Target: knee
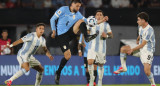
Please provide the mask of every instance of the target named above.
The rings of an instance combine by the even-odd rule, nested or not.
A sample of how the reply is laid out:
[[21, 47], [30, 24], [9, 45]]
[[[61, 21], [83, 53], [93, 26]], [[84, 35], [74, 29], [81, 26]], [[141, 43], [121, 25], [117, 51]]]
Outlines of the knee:
[[92, 65], [94, 63], [92, 61], [88, 60], [88, 65]]
[[120, 51], [122, 52], [120, 53], [125, 53], [127, 49], [126, 50], [126, 46], [122, 46], [124, 47], [121, 47]]
[[31, 69], [29, 67], [24, 69], [26, 70], [25, 71], [27, 72]]
[[148, 70], [146, 70], [144, 69], [145, 74], [148, 76], [150, 76], [151, 72]]
[[64, 55], [67, 61], [68, 60], [71, 58], [71, 53], [68, 53]]

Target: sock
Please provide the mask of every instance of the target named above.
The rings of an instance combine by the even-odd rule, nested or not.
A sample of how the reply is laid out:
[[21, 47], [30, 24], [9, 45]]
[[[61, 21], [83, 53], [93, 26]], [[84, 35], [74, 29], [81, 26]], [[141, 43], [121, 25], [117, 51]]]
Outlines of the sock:
[[25, 73], [27, 73], [25, 69], [22, 68], [22, 69], [15, 73], [9, 80], [13, 81], [21, 76]]
[[125, 71], [127, 71], [126, 62], [126, 54], [124, 53], [120, 53], [121, 66], [122, 66]]
[[59, 66], [58, 71], [56, 72], [59, 76], [60, 75], [62, 70], [68, 61], [69, 60], [67, 60], [64, 58], [62, 58], [62, 59]]
[[88, 36], [87, 31], [86, 23], [84, 22], [83, 21], [80, 25], [80, 27], [79, 27], [85, 38]]
[[151, 84], [151, 85], [155, 85], [154, 77], [152, 73], [151, 72], [150, 76], [147, 76]]
[[94, 71], [93, 73], [94, 69], [94, 65], [92, 64], [93, 65], [88, 65], [88, 69], [90, 77], [90, 78], [94, 77]]
[[37, 72], [36, 77], [36, 79], [35, 86], [40, 86], [41, 80], [42, 82], [43, 72]]
[[97, 76], [97, 70], [94, 70], [94, 74], [95, 78], [94, 82], [96, 82]]
[[87, 83], [89, 83], [90, 77], [89, 72], [86, 72]]
[[99, 78], [98, 82], [98, 86], [102, 86], [102, 82], [104, 71], [104, 67], [102, 66], [101, 68], [99, 65], [98, 70]]

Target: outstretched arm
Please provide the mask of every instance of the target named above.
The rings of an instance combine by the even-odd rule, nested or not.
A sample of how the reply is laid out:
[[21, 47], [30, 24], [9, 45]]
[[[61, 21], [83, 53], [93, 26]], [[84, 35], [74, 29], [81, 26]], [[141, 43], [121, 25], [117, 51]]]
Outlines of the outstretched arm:
[[6, 45], [9, 47], [10, 47], [10, 48], [22, 43], [24, 42], [22, 41], [24, 40], [20, 39], [14, 42], [10, 45]]

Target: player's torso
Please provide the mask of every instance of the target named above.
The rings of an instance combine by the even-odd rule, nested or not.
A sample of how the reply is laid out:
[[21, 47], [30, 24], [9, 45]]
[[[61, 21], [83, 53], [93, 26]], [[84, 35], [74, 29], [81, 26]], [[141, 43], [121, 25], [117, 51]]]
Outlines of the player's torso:
[[[0, 39], [0, 50], [3, 50], [8, 43], [8, 45], [11, 44], [11, 40], [10, 39], [4, 40]], [[1, 51], [0, 55], [4, 55], [9, 53], [6, 53], [12, 51], [8, 48], [7, 48], [2, 52]]]
[[20, 56], [24, 56], [29, 57], [34, 54], [36, 53], [36, 52], [39, 48], [40, 47], [41, 47], [44, 40], [46, 40], [41, 36], [39, 39], [36, 34], [34, 34], [32, 40], [24, 43], [22, 48], [19, 50], [18, 55]]
[[80, 15], [79, 11], [76, 13], [74, 13], [70, 12], [68, 5], [66, 8], [65, 6], [65, 12], [60, 16], [59, 17], [57, 25], [58, 33], [58, 34], [62, 34], [68, 31], [70, 28], [71, 27], [80, 19], [82, 19], [81, 15]]
[[150, 26], [146, 26], [148, 27], [144, 29], [142, 27], [138, 28], [140, 29], [139, 32], [140, 39], [139, 44], [141, 44], [143, 40], [144, 36], [145, 38], [147, 34], [147, 31], [151, 36], [149, 39], [149, 40], [144, 47], [139, 50], [142, 51], [147, 51], [145, 50], [152, 52], [156, 51], [155, 50], [155, 36], [153, 28], [149, 25]]
[[89, 49], [91, 49], [97, 52], [106, 53], [106, 40], [102, 40], [101, 37], [102, 33], [107, 31], [105, 31], [106, 29], [106, 23], [102, 23], [98, 25], [96, 25], [96, 26], [91, 28], [91, 34], [90, 32], [91, 35], [96, 33], [97, 29], [99, 31], [99, 35], [89, 43]]

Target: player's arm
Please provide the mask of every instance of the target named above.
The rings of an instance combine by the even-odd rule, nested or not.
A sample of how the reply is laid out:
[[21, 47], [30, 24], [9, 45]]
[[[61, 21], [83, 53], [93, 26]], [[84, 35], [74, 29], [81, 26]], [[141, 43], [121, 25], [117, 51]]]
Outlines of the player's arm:
[[109, 24], [108, 23], [105, 29], [107, 29], [102, 33], [101, 37], [105, 39], [108, 38], [108, 39], [112, 39], [113, 37], [113, 33], [112, 32]]
[[138, 36], [137, 39], [136, 43], [139, 44], [140, 36]]
[[57, 10], [53, 16], [51, 17], [50, 22], [51, 27], [52, 31], [52, 33], [51, 37], [54, 38], [55, 38], [56, 32], [56, 21], [63, 13], [64, 7], [61, 7], [61, 8]]
[[50, 54], [50, 53], [46, 46], [44, 46], [43, 49], [46, 54], [47, 58], [48, 56], [51, 61], [55, 58]]
[[109, 20], [108, 16], [105, 16], [102, 20], [98, 20], [97, 23], [98, 24], [105, 22]]
[[19, 44], [23, 43], [23, 41], [24, 40], [20, 39], [14, 42], [10, 45], [6, 45], [10, 48], [11, 48]]

